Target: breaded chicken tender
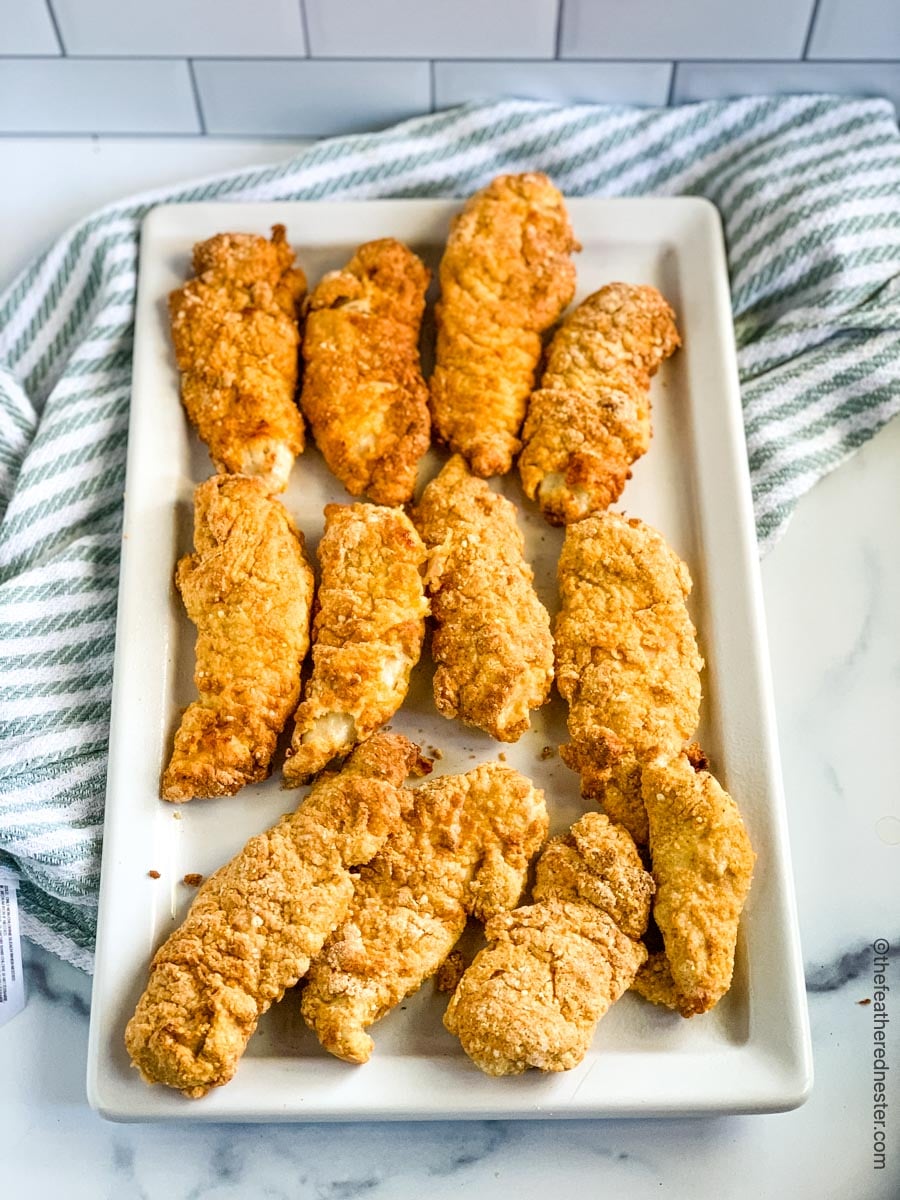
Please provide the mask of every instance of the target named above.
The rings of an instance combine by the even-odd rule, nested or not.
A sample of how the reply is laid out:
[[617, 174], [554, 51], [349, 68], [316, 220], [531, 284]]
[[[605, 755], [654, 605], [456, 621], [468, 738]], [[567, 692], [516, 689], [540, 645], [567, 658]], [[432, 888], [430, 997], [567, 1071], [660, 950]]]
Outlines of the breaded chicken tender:
[[555, 630], [558, 689], [569, 704], [568, 728], [572, 741], [559, 751], [567, 765], [581, 773], [583, 796], [603, 800], [606, 784], [620, 793], [610, 810], [640, 840], [647, 830], [639, 827], [638, 766], [656, 757], [677, 755], [698, 725], [701, 694], [700, 673], [703, 663], [685, 601], [692, 587], [688, 570], [657, 531], [637, 519], [606, 512], [568, 526], [558, 568], [561, 604]]
[[[642, 767], [633, 753], [625, 755], [608, 770], [608, 777], [597, 785], [598, 789], [593, 797], [601, 800], [604, 812], [614, 821], [624, 826], [638, 846], [645, 847], [649, 841], [649, 826], [646, 809], [642, 797]], [[698, 743], [692, 743], [684, 751], [695, 770], [705, 770], [710, 765]]]
[[581, 817], [567, 833], [551, 839], [538, 862], [533, 893], [534, 902], [551, 899], [588, 903], [608, 914], [623, 932], [632, 939], [641, 939], [647, 928], [651, 901], [655, 888], [652, 878], [644, 868], [634, 843], [627, 831], [603, 814], [592, 812]]
[[145, 1082], [166, 1084], [195, 1099], [230, 1080], [262, 1014], [305, 974], [310, 961], [345, 914], [353, 898], [354, 877], [350, 869], [370, 861], [401, 821], [401, 783], [418, 762], [418, 748], [400, 736], [378, 735], [358, 748], [341, 774], [323, 777], [296, 811], [250, 841], [238, 855], [203, 883], [183, 923], [156, 952], [151, 965], [149, 982], [125, 1031], [126, 1049]]
[[[652, 762], [642, 769], [642, 794], [649, 822], [652, 869], [657, 888], [653, 915], [662, 934], [678, 1010], [685, 1017], [710, 1010], [731, 986], [739, 919], [750, 888], [755, 856], [736, 804], [708, 771], [696, 769], [685, 753], [669, 761]], [[650, 999], [666, 994], [659, 968], [654, 972], [655, 986], [643, 990]]]
[[624, 826], [638, 846], [646, 846], [649, 839], [649, 827], [646, 812], [641, 795], [641, 766], [634, 754], [628, 753], [608, 768], [603, 768], [597, 773], [592, 772], [591, 763], [587, 761], [582, 778], [582, 794], [601, 801], [604, 812], [614, 821]]
[[516, 741], [529, 727], [529, 711], [546, 703], [553, 678], [553, 649], [549, 617], [533, 588], [533, 571], [524, 558], [524, 540], [517, 523], [515, 506], [470, 474], [462, 457], [454, 455], [425, 490], [413, 518], [429, 550], [426, 584], [431, 595], [435, 628], [431, 649], [437, 669], [433, 680], [436, 709], [447, 718], [456, 717], [504, 742]]
[[445, 1014], [444, 1025], [459, 1037], [466, 1054], [488, 1075], [519, 1074], [531, 1066], [546, 1071], [563, 1071], [578, 1065], [587, 1053], [598, 1021], [632, 982], [647, 953], [639, 939], [646, 929], [653, 885], [628, 834], [599, 813], [589, 813], [576, 823], [565, 837], [552, 839], [538, 863], [533, 904], [493, 918], [486, 926], [487, 948], [479, 953], [460, 981]]
[[169, 295], [169, 313], [184, 407], [219, 471], [259, 477], [270, 492], [284, 491], [294, 459], [304, 448], [303, 422], [295, 401], [298, 375], [298, 310], [307, 285], [302, 271], [292, 265], [295, 257], [287, 242], [284, 225], [275, 225], [271, 241], [253, 234], [222, 233], [193, 247], [194, 278]]
[[462, 933], [470, 914], [483, 921], [513, 907], [522, 895], [529, 863], [547, 835], [548, 819], [543, 793], [511, 768], [489, 762], [463, 775], [443, 776], [407, 792], [407, 804], [400, 827], [376, 857], [359, 872], [352, 907], [311, 967], [302, 1000], [302, 1014], [328, 1051], [349, 1062], [362, 1063], [369, 1059], [374, 1044], [365, 1030], [437, 971]]
[[163, 776], [161, 794], [167, 801], [235, 794], [243, 785], [266, 779], [277, 738], [299, 699], [301, 666], [308, 650], [314, 575], [305, 554], [303, 537], [280, 502], [269, 497], [261, 480], [222, 475], [210, 478], [195, 490], [195, 552], [179, 560], [175, 579], [189, 617], [197, 627], [195, 684], [200, 697], [186, 709], [176, 734], [172, 756]]
[[605, 509], [619, 498], [635, 461], [647, 451], [651, 438], [650, 379], [661, 363], [681, 344], [671, 308], [654, 287], [612, 283], [589, 296], [565, 320], [551, 342], [539, 391], [532, 393], [522, 434], [523, 448], [518, 464], [525, 493], [538, 503], [550, 524], [568, 524]]
[[657, 951], [649, 954], [632, 982], [631, 989], [653, 1004], [679, 1012], [682, 1016], [689, 1017], [694, 1015], [693, 1009], [686, 1005], [677, 988], [672, 977], [671, 968], [665, 951]]
[[328, 466], [354, 497], [366, 493], [374, 502], [397, 506], [412, 499], [419, 461], [430, 445], [428, 390], [421, 373], [418, 341], [430, 273], [418, 257], [399, 241], [387, 238], [361, 245], [344, 269], [326, 274], [310, 295], [303, 342], [304, 376], [300, 405]]
[[321, 574], [313, 630], [312, 673], [296, 715], [292, 742], [284, 767], [284, 783], [296, 787], [324, 767], [333, 758], [344, 755], [390, 719], [406, 698], [411, 671], [420, 656], [428, 607], [421, 571], [426, 559], [426, 548], [403, 510], [359, 503], [350, 505], [328, 505], [325, 509], [325, 530], [318, 551]]
[[453, 221], [440, 268], [441, 299], [436, 308], [437, 335], [435, 368], [430, 382], [433, 417], [438, 434], [453, 450], [463, 454], [476, 475], [487, 477], [508, 472], [521, 445], [518, 438], [542, 349], [541, 335], [555, 323], [575, 293], [575, 269], [570, 256], [577, 247], [562, 196], [543, 173], [499, 176], [469, 199], [461, 213]]

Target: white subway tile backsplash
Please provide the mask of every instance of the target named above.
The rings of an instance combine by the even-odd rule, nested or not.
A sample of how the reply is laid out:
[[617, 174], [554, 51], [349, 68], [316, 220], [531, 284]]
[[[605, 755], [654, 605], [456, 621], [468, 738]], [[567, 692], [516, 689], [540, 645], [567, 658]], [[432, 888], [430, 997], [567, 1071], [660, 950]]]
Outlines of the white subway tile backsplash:
[[657, 62], [512, 62], [495, 60], [491, 61], [439, 61], [435, 63], [435, 107], [442, 108], [473, 101], [486, 101], [499, 96], [521, 97], [566, 103], [577, 102], [597, 102], [648, 105], [664, 105], [667, 100], [673, 67], [670, 63]]
[[472, 58], [554, 58], [559, 0], [305, 0], [311, 54], [315, 56], [349, 57]]
[[305, 55], [306, 48], [299, 0], [116, 0], [52, 0], [66, 52], [75, 55], [247, 56], [251, 57]]
[[360, 131], [386, 125], [430, 110], [430, 64], [416, 61], [300, 60], [200, 60], [193, 65], [208, 134], [268, 134], [280, 136], [319, 136]]
[[808, 62], [786, 63], [737, 63], [683, 62], [676, 65], [673, 99], [674, 103], [757, 94], [817, 92], [888, 97], [900, 109], [900, 63], [818, 63]]
[[563, 0], [561, 50], [562, 58], [715, 58], [719, 59], [796, 58], [801, 56], [815, 0], [752, 0], [752, 4], [731, 0]]
[[53, 58], [25, 58], [21, 59], [0, 59], [0, 133], [145, 133], [176, 134], [200, 132], [187, 62], [172, 60], [104, 60]]
[[0, 55], [55, 55], [61, 52], [47, 5], [46, 0], [0, 0]]
[[900, 58], [900, 0], [820, 0], [808, 54], [810, 59], [871, 59]]
[[567, 102], [655, 105], [746, 94], [820, 91], [887, 96], [900, 106], [900, 0], [627, 0], [0, 0], [0, 133], [198, 133], [306, 138], [376, 128], [432, 109], [508, 96]]

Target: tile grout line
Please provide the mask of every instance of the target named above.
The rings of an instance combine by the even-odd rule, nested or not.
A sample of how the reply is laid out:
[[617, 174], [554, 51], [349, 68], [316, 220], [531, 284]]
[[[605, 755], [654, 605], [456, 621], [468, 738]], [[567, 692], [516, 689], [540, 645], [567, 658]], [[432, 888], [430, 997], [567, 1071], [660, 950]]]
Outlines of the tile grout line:
[[559, 62], [561, 48], [563, 16], [563, 7], [565, 0], [557, 0], [557, 11], [555, 35], [555, 41], [554, 60]]
[[813, 0], [813, 4], [808, 29], [801, 53], [801, 61], [808, 61], [808, 55], [816, 23], [820, 4], [820, 0]]
[[674, 60], [671, 64], [671, 72], [666, 102], [666, 107], [672, 107], [674, 102], [674, 97], [678, 62]]
[[[432, 59], [424, 56], [347, 56], [194, 54], [191, 61], [226, 63], [253, 63], [257, 64], [323, 62], [350, 65], [375, 63], [496, 64], [525, 64], [529, 66], [557, 63], [562, 67], [569, 65], [656, 65], [672, 63], [673, 59], [662, 56], [627, 57], [623, 56], [597, 58], [573, 57], [558, 60], [545, 57], [440, 57]], [[891, 57], [818, 58], [775, 57], [726, 58], [705, 56], [681, 58], [679, 62], [734, 67], [749, 65], [802, 65], [807, 62], [815, 66], [900, 66], [900, 55]], [[57, 62], [63, 57], [72, 62], [185, 62], [185, 54], [139, 53], [127, 54], [43, 53], [4, 53], [0, 49], [0, 62], [33, 61]]]
[[296, 0], [299, 5], [301, 25], [306, 49], [306, 56], [309, 60], [313, 58], [309, 29], [309, 22], [305, 0]]
[[46, 7], [48, 12], [59, 47], [61, 56], [67, 57], [67, 53], [56, 14], [53, 7], [52, 0], [45, 0]]
[[188, 69], [189, 77], [197, 115], [200, 125], [200, 134], [205, 136], [207, 133], [206, 122], [197, 81], [194, 68], [194, 63], [192, 58], [188, 58], [186, 61]]

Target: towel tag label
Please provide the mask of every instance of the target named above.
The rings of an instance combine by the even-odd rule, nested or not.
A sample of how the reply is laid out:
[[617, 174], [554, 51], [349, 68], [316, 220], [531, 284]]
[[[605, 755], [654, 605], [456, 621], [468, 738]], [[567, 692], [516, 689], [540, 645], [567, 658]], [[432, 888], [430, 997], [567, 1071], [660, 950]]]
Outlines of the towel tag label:
[[19, 1013], [25, 1006], [24, 984], [18, 912], [17, 893], [18, 878], [4, 868], [0, 868], [0, 1027]]

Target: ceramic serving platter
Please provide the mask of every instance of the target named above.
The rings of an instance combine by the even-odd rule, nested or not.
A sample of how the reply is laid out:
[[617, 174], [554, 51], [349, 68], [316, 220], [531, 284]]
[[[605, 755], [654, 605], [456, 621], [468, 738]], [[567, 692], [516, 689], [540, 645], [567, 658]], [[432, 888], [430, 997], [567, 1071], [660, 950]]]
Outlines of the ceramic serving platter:
[[[143, 225], [103, 863], [88, 1069], [89, 1103], [107, 1118], [268, 1121], [635, 1116], [785, 1110], [803, 1103], [811, 1083], [810, 1044], [776, 737], [721, 224], [715, 209], [702, 199], [572, 199], [568, 206], [579, 242], [577, 301], [611, 280], [656, 284], [674, 306], [685, 344], [653, 381], [654, 438], [617, 507], [658, 527], [689, 566], [695, 583], [690, 606], [706, 661], [701, 739], [717, 775], [739, 803], [758, 856], [754, 882], [743, 918], [732, 990], [711, 1013], [687, 1021], [628, 993], [603, 1020], [584, 1063], [568, 1073], [488, 1079], [470, 1063], [440, 1021], [447, 999], [430, 983], [372, 1029], [377, 1049], [367, 1066], [352, 1066], [327, 1056], [301, 1021], [297, 994], [291, 994], [264, 1016], [233, 1081], [198, 1101], [142, 1082], [123, 1049], [124, 1027], [146, 982], [150, 956], [182, 919], [195, 893], [182, 877], [212, 872], [301, 798], [280, 788], [281, 750], [271, 779], [231, 797], [174, 807], [159, 800], [159, 782], [181, 711], [192, 697], [194, 635], [173, 585], [174, 563], [192, 547], [192, 489], [213, 471], [206, 451], [184, 419], [168, 329], [165, 296], [187, 277], [192, 244], [222, 230], [266, 233], [283, 222], [311, 283], [346, 262], [359, 242], [387, 235], [403, 239], [435, 270], [457, 201], [414, 200], [337, 203], [200, 204], [159, 207]], [[455, 774], [498, 756], [545, 788], [554, 833], [584, 812], [578, 781], [554, 752], [565, 737], [565, 705], [555, 696], [516, 745], [505, 746], [436, 714], [431, 697], [431, 665], [426, 651], [394, 728], [441, 755], [434, 770]], [[311, 446], [296, 464], [284, 500], [315, 552], [326, 502], [351, 500]], [[524, 498], [515, 473], [492, 484], [517, 503], [539, 594], [552, 613], [557, 607], [555, 568], [562, 539]], [[424, 463], [420, 483], [438, 470], [442, 458], [433, 451]], [[424, 357], [433, 335], [426, 320]]]

